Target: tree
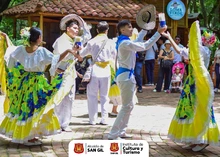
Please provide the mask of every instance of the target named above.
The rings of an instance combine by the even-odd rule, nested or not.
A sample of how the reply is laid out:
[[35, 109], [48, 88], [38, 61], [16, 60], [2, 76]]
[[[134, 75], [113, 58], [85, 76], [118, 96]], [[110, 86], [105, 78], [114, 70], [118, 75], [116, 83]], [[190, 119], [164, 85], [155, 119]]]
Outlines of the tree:
[[220, 14], [219, 16], [220, 9], [220, 5], [219, 0], [189, 0], [189, 9], [190, 13], [197, 13], [199, 12], [201, 17], [200, 18], [200, 25], [207, 28], [207, 29], [212, 31], [216, 33], [219, 38], [220, 38]]

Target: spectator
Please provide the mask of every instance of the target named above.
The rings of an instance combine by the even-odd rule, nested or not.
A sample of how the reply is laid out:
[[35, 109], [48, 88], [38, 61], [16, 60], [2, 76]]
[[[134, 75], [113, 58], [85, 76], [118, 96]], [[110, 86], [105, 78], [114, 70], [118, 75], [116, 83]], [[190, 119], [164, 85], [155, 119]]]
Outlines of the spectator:
[[[145, 85], [152, 86], [154, 85], [154, 69], [155, 61], [156, 57], [155, 59], [155, 54], [158, 55], [158, 48], [156, 43], [154, 43], [152, 47], [151, 47], [146, 51], [145, 60], [145, 70], [147, 77], [147, 84]], [[152, 37], [152, 34], [147, 34], [147, 40]]]
[[[180, 62], [184, 61], [183, 60], [182, 56], [178, 53], [177, 53], [173, 47], [171, 47], [171, 51], [172, 49], [174, 53], [174, 57], [173, 64]], [[181, 48], [185, 47], [181, 44], [180, 43], [181, 41], [180, 36], [176, 35], [178, 36], [175, 36], [175, 43]]]
[[174, 54], [172, 50], [171, 49], [171, 44], [169, 40], [166, 40], [165, 44], [163, 45], [165, 45], [165, 49], [160, 50], [160, 52], [158, 58], [162, 61], [160, 61], [161, 63], [159, 69], [159, 74], [157, 83], [156, 88], [152, 91], [155, 92], [161, 92], [162, 87], [164, 78], [165, 76], [164, 87], [164, 92], [169, 92], [169, 88], [171, 80], [172, 69], [172, 65], [171, 65], [168, 67], [164, 67], [163, 65], [163, 61], [166, 60], [170, 60], [172, 61], [174, 57]]
[[214, 91], [217, 92], [218, 92], [220, 81], [220, 69], [219, 71], [220, 67], [220, 44], [219, 42], [218, 48], [215, 53], [214, 60], [213, 70], [215, 70], [216, 78], [216, 83]]
[[137, 86], [137, 89], [138, 93], [142, 93], [143, 92], [142, 89], [142, 73], [141, 75], [142, 71], [142, 68], [145, 56], [144, 58], [144, 52], [137, 52], [136, 55], [136, 60], [134, 73]]

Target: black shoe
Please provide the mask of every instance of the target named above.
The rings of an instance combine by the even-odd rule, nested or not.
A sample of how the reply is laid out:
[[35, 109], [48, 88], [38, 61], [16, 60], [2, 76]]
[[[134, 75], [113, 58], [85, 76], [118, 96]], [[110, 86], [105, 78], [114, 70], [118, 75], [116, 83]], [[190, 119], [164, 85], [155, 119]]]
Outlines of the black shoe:
[[143, 91], [142, 90], [138, 90], [138, 93], [143, 93]]
[[100, 122], [99, 125], [107, 125], [109, 124], [105, 123]]

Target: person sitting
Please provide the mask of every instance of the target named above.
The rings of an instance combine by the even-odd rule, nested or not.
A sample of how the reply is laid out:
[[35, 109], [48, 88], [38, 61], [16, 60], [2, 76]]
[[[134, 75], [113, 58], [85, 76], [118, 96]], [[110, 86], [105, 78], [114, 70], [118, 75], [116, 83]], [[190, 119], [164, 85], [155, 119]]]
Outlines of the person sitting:
[[175, 89], [173, 90], [178, 91], [182, 81], [183, 76], [180, 71], [180, 67], [176, 67], [171, 79], [172, 89]]

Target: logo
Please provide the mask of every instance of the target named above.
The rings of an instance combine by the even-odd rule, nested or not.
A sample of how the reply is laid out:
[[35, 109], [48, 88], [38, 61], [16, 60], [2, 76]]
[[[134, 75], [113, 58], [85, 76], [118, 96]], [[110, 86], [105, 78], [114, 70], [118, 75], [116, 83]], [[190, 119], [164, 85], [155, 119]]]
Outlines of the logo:
[[110, 150], [113, 152], [117, 152], [119, 149], [118, 143], [111, 143], [110, 146]]
[[184, 3], [180, 0], [172, 0], [168, 3], [167, 8], [167, 13], [170, 18], [174, 20], [180, 20], [185, 15], [186, 9]]
[[74, 152], [78, 154], [80, 154], [84, 152], [84, 150], [83, 143], [75, 143], [74, 148]]

